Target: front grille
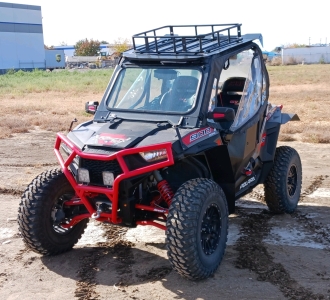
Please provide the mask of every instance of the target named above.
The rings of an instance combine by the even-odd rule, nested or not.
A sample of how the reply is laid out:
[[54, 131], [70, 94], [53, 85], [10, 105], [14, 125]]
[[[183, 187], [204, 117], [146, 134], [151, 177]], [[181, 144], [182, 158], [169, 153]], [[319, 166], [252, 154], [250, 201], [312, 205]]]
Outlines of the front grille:
[[112, 149], [108, 149], [104, 147], [98, 147], [92, 146], [94, 147], [88, 146], [90, 147], [86, 146], [86, 147], [83, 151], [86, 153], [100, 154], [105, 155], [110, 155], [115, 153], [119, 151], [116, 149], [117, 150]]
[[115, 178], [119, 175], [123, 173], [123, 172], [117, 160], [106, 161], [94, 160], [87, 159], [81, 158], [80, 166], [85, 169], [89, 170], [90, 179], [90, 183], [94, 185], [103, 185], [103, 181], [102, 172], [104, 171], [108, 171], [114, 173]]

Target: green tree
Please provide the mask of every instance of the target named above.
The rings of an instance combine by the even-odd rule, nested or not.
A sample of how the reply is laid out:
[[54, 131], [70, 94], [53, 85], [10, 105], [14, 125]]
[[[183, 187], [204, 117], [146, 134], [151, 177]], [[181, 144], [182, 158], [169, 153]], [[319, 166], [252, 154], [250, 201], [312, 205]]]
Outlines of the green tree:
[[130, 46], [129, 41], [127, 38], [117, 38], [119, 39], [115, 40], [113, 45], [112, 46], [113, 49], [116, 56], [120, 56], [121, 53], [131, 48], [131, 44]]
[[92, 40], [94, 39], [89, 40], [86, 38], [87, 39], [80, 40], [76, 43], [74, 47], [75, 49], [75, 56], [97, 56], [100, 50], [100, 42], [97, 40]]

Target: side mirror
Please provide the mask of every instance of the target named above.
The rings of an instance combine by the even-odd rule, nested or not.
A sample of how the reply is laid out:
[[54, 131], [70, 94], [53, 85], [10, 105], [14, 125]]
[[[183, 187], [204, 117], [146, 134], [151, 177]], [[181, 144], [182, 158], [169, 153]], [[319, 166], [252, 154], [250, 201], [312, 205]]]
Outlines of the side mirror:
[[85, 103], [85, 111], [86, 113], [95, 114], [96, 111], [98, 106], [99, 106], [99, 102], [97, 101], [90, 101]]
[[216, 122], [230, 122], [234, 120], [235, 116], [235, 114], [234, 109], [226, 107], [215, 107], [213, 110], [213, 111], [208, 112], [207, 117], [209, 119], [211, 119]]

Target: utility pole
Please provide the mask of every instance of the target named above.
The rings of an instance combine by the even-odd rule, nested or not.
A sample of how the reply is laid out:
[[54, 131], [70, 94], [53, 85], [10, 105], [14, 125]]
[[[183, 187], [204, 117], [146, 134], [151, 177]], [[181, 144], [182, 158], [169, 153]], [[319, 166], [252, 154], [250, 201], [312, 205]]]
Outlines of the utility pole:
[[311, 37], [309, 37], [309, 44], [310, 46]]

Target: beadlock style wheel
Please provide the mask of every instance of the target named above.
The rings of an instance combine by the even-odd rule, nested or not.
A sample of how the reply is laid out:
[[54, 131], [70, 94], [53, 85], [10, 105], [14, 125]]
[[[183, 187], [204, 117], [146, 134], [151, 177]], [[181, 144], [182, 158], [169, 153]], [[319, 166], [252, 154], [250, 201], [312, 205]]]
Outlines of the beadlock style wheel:
[[222, 260], [226, 246], [228, 230], [228, 210], [226, 198], [220, 186], [211, 180], [204, 178], [190, 179], [180, 187], [173, 198], [170, 206], [167, 220], [166, 241], [168, 257], [174, 269], [181, 275], [192, 280], [199, 280], [207, 278], [212, 275], [216, 271]]
[[34, 179], [23, 193], [19, 207], [18, 214], [18, 220], [19, 230], [22, 234], [23, 240], [28, 247], [34, 251], [46, 255], [55, 255], [70, 250], [78, 241], [82, 235], [87, 225], [89, 219], [85, 219], [68, 229], [63, 228], [61, 224], [70, 222], [70, 208], [65, 209], [63, 204], [66, 200], [70, 200], [74, 194], [74, 190], [60, 169], [54, 169], [42, 173]]
[[280, 146], [276, 150], [273, 166], [264, 183], [265, 199], [266, 202], [270, 211], [276, 213], [293, 213], [297, 207], [300, 197], [302, 181], [302, 168], [299, 155], [295, 149], [287, 146]]

